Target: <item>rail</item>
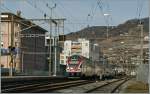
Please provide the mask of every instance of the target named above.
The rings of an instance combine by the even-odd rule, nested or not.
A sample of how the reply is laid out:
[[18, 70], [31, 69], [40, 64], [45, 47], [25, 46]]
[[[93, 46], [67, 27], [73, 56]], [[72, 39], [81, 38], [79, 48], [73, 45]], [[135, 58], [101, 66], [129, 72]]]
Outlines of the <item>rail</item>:
[[111, 82], [107, 82], [104, 84], [96, 87], [88, 90], [84, 92], [87, 93], [115, 93], [118, 88], [127, 81], [130, 79], [118, 79], [120, 80], [116, 80]]

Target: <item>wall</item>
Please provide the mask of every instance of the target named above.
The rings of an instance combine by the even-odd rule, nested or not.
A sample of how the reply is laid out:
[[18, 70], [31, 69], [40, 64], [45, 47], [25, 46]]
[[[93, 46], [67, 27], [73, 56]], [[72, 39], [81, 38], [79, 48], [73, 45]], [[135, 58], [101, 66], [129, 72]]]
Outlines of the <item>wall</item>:
[[136, 80], [141, 81], [147, 83], [148, 83], [149, 71], [149, 64], [143, 64], [139, 65], [139, 67], [137, 69], [137, 73]]
[[[46, 70], [46, 54], [43, 54], [46, 52], [45, 41], [45, 37], [43, 36], [39, 36], [41, 37], [22, 37], [21, 39], [21, 43], [23, 54], [24, 54], [23, 59], [23, 63], [24, 67], [23, 65], [24, 72], [31, 73], [34, 71], [42, 71]], [[24, 34], [45, 34], [45, 32], [41, 30], [36, 28], [32, 28], [22, 32]]]

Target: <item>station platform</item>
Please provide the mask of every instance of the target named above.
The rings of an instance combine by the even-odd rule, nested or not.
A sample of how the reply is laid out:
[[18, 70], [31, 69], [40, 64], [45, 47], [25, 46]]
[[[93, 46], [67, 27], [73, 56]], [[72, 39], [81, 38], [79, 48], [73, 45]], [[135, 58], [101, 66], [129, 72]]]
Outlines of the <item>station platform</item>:
[[134, 79], [128, 81], [120, 87], [119, 93], [148, 93], [149, 91], [149, 84], [147, 83], [145, 83], [141, 81], [137, 81]]

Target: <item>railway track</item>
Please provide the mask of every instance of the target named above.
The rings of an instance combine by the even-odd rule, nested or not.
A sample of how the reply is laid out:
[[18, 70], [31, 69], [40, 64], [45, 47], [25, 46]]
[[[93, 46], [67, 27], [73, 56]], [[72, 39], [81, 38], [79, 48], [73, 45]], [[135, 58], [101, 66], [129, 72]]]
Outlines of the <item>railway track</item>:
[[54, 90], [65, 88], [72, 87], [72, 86], [76, 86], [84, 84], [87, 84], [92, 82], [94, 81], [79, 80], [75, 81], [73, 81], [61, 82], [57, 83], [47, 82], [42, 83], [44, 82], [40, 83], [30, 84], [14, 87], [2, 89], [2, 93], [35, 93], [46, 92], [50, 92]]
[[64, 89], [59, 89], [52, 92], [55, 93], [115, 93], [118, 88], [127, 81], [129, 80], [127, 79], [113, 79], [111, 80], [101, 81], [97, 81], [94, 83], [90, 83], [86, 85], [82, 85], [68, 88]]
[[89, 90], [88, 90], [84, 93], [115, 93], [119, 87], [127, 81], [130, 79], [120, 79], [122, 80], [111, 81], [113, 82], [108, 82], [100, 86], [98, 86]]
[[[26, 85], [39, 84], [42, 82], [38, 81], [31, 81], [33, 82], [30, 81], [28, 82], [18, 82], [6, 84], [2, 84], [1, 87], [1, 89], [6, 89], [16, 87], [24, 86]], [[43, 83], [48, 83], [48, 81], [43, 81]]]
[[51, 92], [52, 93], [56, 91], [54, 90], [58, 90], [67, 88], [76, 86], [83, 85], [91, 83], [93, 83], [93, 81], [82, 80], [80, 81], [76, 81], [72, 82], [74, 81], [69, 82], [61, 83], [51, 85], [47, 87], [48, 86], [44, 87], [46, 86], [43, 87], [42, 85], [42, 88], [31, 91], [31, 93], [35, 93], [39, 92], [40, 93], [45, 92], [43, 93]]
[[112, 93], [116, 92], [117, 89], [124, 83], [130, 79], [115, 79], [103, 81], [99, 81], [95, 82], [96, 81], [82, 80], [76, 80], [70, 79], [72, 80], [57, 81], [59, 80], [45, 81], [39, 82], [37, 81], [29, 82], [21, 84], [22, 83], [15, 83], [11, 85], [2, 86], [1, 91], [3, 93]]

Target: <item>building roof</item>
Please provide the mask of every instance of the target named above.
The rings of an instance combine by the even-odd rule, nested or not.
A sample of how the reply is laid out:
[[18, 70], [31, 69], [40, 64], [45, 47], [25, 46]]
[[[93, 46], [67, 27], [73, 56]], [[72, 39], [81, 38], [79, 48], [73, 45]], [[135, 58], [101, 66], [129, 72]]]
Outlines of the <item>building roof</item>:
[[[31, 25], [36, 25], [35, 23], [31, 22], [31, 21], [21, 17], [12, 13], [8, 12], [5, 12], [1, 13], [1, 22], [11, 22], [12, 17], [11, 19], [12, 15], [14, 18], [14, 22], [22, 23], [26, 24], [30, 26]], [[31, 27], [34, 28], [38, 29], [44, 32], [48, 32], [48, 31], [37, 25], [37, 26]]]

